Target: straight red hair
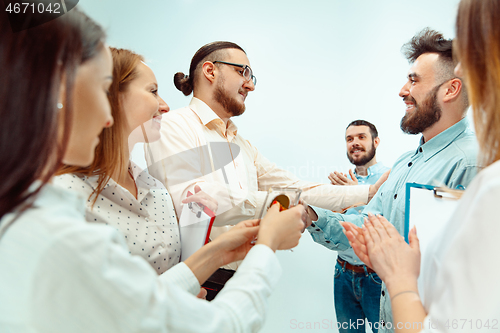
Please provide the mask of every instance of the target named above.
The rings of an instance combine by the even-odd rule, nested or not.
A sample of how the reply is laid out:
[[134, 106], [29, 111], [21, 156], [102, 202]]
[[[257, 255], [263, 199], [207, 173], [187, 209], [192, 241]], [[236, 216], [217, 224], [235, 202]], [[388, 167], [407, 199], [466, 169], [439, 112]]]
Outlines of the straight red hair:
[[461, 65], [473, 110], [476, 133], [480, 147], [481, 159], [486, 166], [500, 160], [500, 22], [500, 0], [461, 0], [459, 7], [456, 24], [457, 39], [455, 52]]
[[65, 165], [60, 168], [57, 174], [78, 173], [87, 176], [98, 176], [98, 185], [90, 197], [94, 196], [93, 205], [96, 201], [98, 196], [114, 174], [118, 173], [118, 179], [123, 176], [120, 173], [129, 162], [127, 153], [128, 147], [125, 137], [125, 132], [126, 120], [121, 103], [121, 97], [123, 93], [127, 91], [130, 82], [137, 77], [137, 67], [140, 62], [144, 60], [143, 57], [131, 51], [124, 49], [117, 49], [110, 47], [113, 60], [113, 80], [109, 90], [108, 98], [110, 103], [114, 122], [113, 126], [104, 129], [100, 135], [100, 141], [95, 150], [95, 156], [94, 160], [90, 166], [85, 168], [76, 166]]

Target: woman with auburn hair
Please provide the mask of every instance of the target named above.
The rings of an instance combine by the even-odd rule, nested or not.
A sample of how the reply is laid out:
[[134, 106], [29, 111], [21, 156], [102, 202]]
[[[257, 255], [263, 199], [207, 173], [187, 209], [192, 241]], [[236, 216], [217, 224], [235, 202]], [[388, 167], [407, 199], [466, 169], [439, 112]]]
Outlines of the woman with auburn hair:
[[487, 167], [477, 175], [462, 197], [459, 206], [441, 234], [436, 235], [423, 260], [426, 274], [422, 276], [425, 296], [423, 305], [416, 285], [420, 267], [420, 253], [418, 239], [415, 228], [410, 231], [410, 245], [406, 243], [392, 225], [382, 216], [371, 216], [362, 230], [350, 224], [343, 224], [355, 251], [362, 260], [373, 268], [387, 285], [393, 312], [393, 327], [398, 332], [487, 332], [500, 329], [500, 285], [498, 281], [498, 269], [500, 262], [497, 255], [500, 250], [500, 225], [497, 221], [500, 190], [500, 0], [462, 0], [459, 6], [456, 24], [457, 37], [454, 43], [454, 52], [459, 62], [455, 70], [456, 75], [465, 80], [474, 115], [475, 125], [480, 146], [480, 158]]
[[[51, 184], [54, 173], [61, 163], [83, 167], [91, 165], [101, 130], [114, 124], [106, 94], [112, 81], [112, 59], [101, 28], [75, 8], [62, 16], [47, 22], [45, 15], [25, 13], [26, 27], [35, 22], [40, 25], [13, 34], [6, 11], [0, 11], [0, 130], [2, 137], [0, 154], [3, 179], [0, 185], [0, 325], [2, 332], [226, 332], [256, 331], [262, 326], [268, 297], [277, 280], [280, 270], [274, 251], [294, 247], [298, 242], [304, 225], [301, 219], [304, 207], [300, 205], [284, 212], [273, 206], [262, 221], [244, 221], [160, 276], [140, 257], [130, 255], [122, 235], [114, 228], [105, 225], [87, 223], [83, 217], [85, 207], [83, 198], [76, 193]], [[218, 297], [211, 303], [195, 298], [201, 284], [220, 266], [245, 257], [243, 264]], [[255, 247], [252, 241], [258, 236]]]
[[[157, 180], [129, 160], [130, 153], [137, 142], [153, 142], [159, 139], [162, 113], [169, 112], [169, 107], [159, 95], [157, 81], [153, 72], [144, 62], [143, 57], [129, 50], [110, 48], [113, 59], [113, 79], [108, 95], [114, 120], [114, 126], [103, 130], [95, 153], [96, 157], [89, 167], [71, 166], [63, 166], [58, 173], [62, 175], [55, 178], [55, 183], [65, 188], [80, 191], [87, 199], [86, 219], [90, 222], [104, 223], [113, 226], [124, 235], [131, 254], [143, 256], [160, 275], [180, 261], [181, 249], [177, 219], [171, 199], [165, 187]], [[216, 212], [217, 202], [198, 189], [196, 194], [190, 197], [186, 202], [196, 201], [209, 206], [212, 211]]]

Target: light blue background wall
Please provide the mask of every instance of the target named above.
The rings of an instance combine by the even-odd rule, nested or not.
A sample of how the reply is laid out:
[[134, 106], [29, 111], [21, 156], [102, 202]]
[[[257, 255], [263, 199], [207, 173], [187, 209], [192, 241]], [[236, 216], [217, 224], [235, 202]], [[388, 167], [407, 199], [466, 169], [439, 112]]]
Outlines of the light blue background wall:
[[[361, 118], [373, 122], [379, 130], [381, 144], [377, 152], [379, 160], [389, 166], [404, 152], [417, 146], [419, 137], [402, 134], [398, 126], [405, 107], [398, 93], [405, 80], [409, 66], [399, 51], [402, 45], [421, 29], [428, 26], [442, 32], [449, 38], [454, 37], [454, 22], [458, 0], [331, 0], [327, 1], [263, 0], [244, 1], [236, 0], [135, 0], [81, 0], [80, 6], [107, 29], [109, 45], [131, 49], [145, 56], [157, 76], [161, 95], [173, 109], [187, 105], [190, 99], [175, 89], [172, 79], [176, 71], [188, 72], [190, 60], [200, 46], [216, 40], [234, 41], [246, 50], [258, 82], [257, 89], [248, 95], [245, 114], [235, 119], [240, 133], [261, 151], [263, 155], [306, 180], [326, 182], [328, 173], [334, 170], [346, 171], [350, 166], [345, 156], [344, 131], [350, 121]], [[263, 332], [326, 331], [335, 323], [332, 295], [332, 276], [336, 253], [314, 244], [307, 233], [302, 237], [300, 246], [292, 252], [278, 253], [284, 270], [280, 285], [272, 297], [268, 320]], [[141, 149], [136, 149], [133, 157], [141, 162]], [[314, 326], [315, 321], [317, 329], [306, 329], [307, 322]]]

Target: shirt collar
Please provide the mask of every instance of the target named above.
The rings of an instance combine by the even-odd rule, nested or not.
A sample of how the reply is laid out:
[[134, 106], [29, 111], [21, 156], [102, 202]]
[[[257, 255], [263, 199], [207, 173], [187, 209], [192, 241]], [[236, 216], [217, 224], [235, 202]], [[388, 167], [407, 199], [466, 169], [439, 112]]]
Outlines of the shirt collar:
[[[381, 169], [385, 166], [380, 162], [379, 162], [374, 165], [373, 165], [367, 169], [367, 176], [359, 176], [362, 177], [368, 177], [374, 174], [379, 173], [380, 169]], [[357, 177], [358, 175], [356, 169], [354, 169], [354, 173]]]
[[[135, 163], [133, 161], [129, 161], [129, 165], [128, 170], [132, 175], [136, 184], [138, 193], [137, 201], [141, 202], [145, 195], [151, 190], [159, 189], [163, 191], [164, 186], [157, 180], [142, 169]], [[92, 187], [92, 191], [93, 190], [97, 189], [99, 176], [97, 175], [89, 177], [81, 175], [76, 175], [79, 177]], [[114, 179], [110, 178], [108, 182], [103, 189], [103, 194], [105, 189], [112, 186], [115, 188], [122, 188]], [[127, 191], [124, 188], [123, 191]]]
[[455, 141], [457, 137], [461, 136], [464, 132], [469, 129], [469, 123], [466, 117], [455, 124], [444, 131], [440, 133], [433, 138], [427, 142], [423, 143], [423, 135], [420, 141], [420, 144], [416, 151], [415, 155], [420, 151], [422, 152], [425, 162]]
[[189, 105], [190, 109], [198, 116], [201, 122], [204, 126], [209, 127], [213, 126], [219, 129], [219, 131], [225, 135], [228, 134], [236, 137], [238, 128], [230, 118], [228, 121], [228, 125], [226, 130], [224, 121], [203, 101], [195, 97], [193, 97]]

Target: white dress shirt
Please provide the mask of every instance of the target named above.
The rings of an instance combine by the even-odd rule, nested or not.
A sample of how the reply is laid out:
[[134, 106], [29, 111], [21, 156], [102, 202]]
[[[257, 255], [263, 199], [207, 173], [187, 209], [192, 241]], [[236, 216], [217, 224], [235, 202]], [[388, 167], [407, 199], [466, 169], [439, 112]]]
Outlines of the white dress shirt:
[[90, 222], [103, 223], [113, 226], [124, 235], [131, 254], [139, 255], [146, 259], [159, 275], [180, 261], [181, 249], [178, 224], [171, 198], [163, 184], [131, 162], [129, 170], [135, 181], [137, 188], [137, 199], [129, 191], [118, 184], [112, 178], [106, 185], [93, 206], [94, 196], [88, 199], [98, 184], [98, 176], [88, 177], [82, 175], [66, 174], [54, 178], [54, 183], [64, 188], [81, 192], [87, 199], [86, 219]]
[[159, 276], [151, 266], [140, 257], [130, 255], [123, 237], [116, 229], [103, 224], [87, 223], [83, 217], [85, 212], [84, 197], [48, 183], [37, 196], [33, 206], [27, 210], [7, 228], [16, 213], [6, 214], [0, 221], [0, 331], [5, 332], [33, 333], [38, 332], [57, 333], [110, 332], [254, 332], [261, 329], [267, 307], [267, 299], [281, 272], [278, 261], [272, 250], [263, 245], [257, 245], [248, 254], [240, 268], [213, 302], [195, 298], [201, 285], [191, 271], [184, 263], [180, 263]]
[[422, 258], [426, 274], [422, 277], [425, 287], [424, 306], [428, 314], [425, 332], [493, 332], [500, 329], [500, 284], [498, 280], [500, 273], [500, 262], [498, 255], [500, 251], [500, 243], [498, 239], [500, 232], [500, 223], [498, 223], [498, 203], [500, 199], [500, 162], [496, 162], [478, 174], [474, 179], [460, 200], [458, 207], [442, 232], [434, 237], [435, 241], [431, 242], [426, 257]]
[[161, 139], [148, 145], [151, 149], [147, 157], [150, 173], [165, 184], [171, 195], [178, 215], [182, 212], [182, 201], [187, 195], [187, 190], [192, 192], [197, 183], [203, 190], [219, 202], [214, 226], [232, 225], [244, 220], [259, 217], [269, 187], [297, 187], [304, 191], [302, 198], [309, 204], [328, 209], [338, 210], [360, 202], [367, 202], [369, 186], [340, 186], [302, 181], [291, 173], [278, 167], [260, 154], [258, 150], [237, 133], [237, 126], [229, 119], [227, 126], [207, 104], [197, 98], [193, 98], [189, 106], [163, 115], [161, 130]]

